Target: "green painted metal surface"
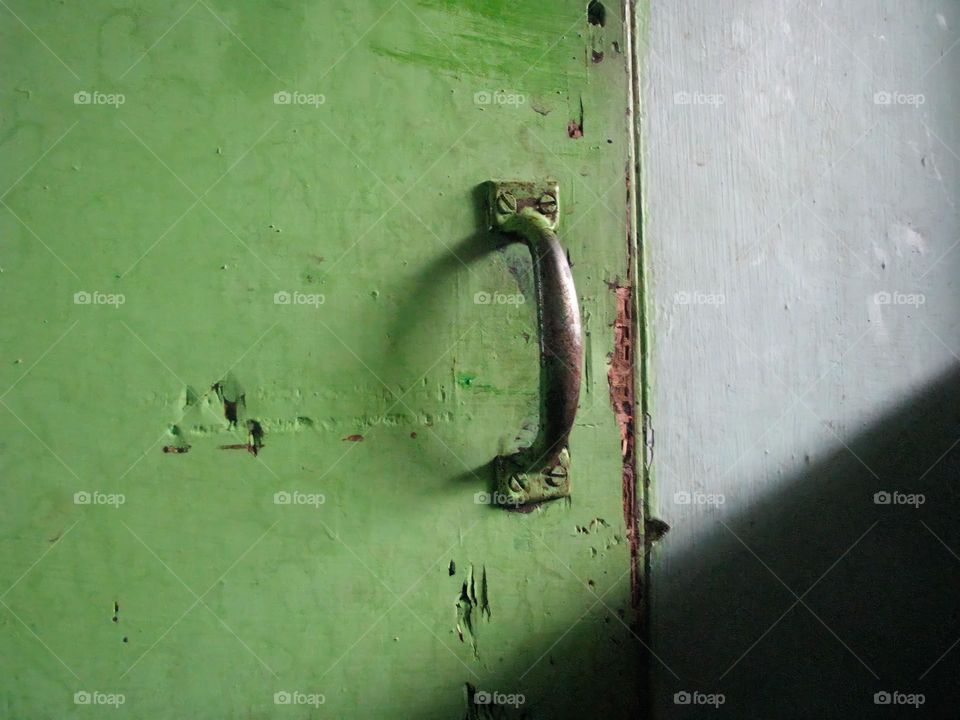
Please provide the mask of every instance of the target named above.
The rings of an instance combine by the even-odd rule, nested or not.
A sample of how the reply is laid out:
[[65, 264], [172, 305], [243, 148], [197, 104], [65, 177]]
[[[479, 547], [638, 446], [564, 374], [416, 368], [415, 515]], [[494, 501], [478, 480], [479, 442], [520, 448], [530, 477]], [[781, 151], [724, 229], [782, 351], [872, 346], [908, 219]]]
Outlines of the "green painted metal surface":
[[[581, 2], [291, 2], [66, 3], [10, 1], [0, 10], [2, 202], [0, 417], [0, 593], [0, 715], [25, 718], [520, 717], [636, 716], [640, 681], [630, 596], [629, 552], [622, 508], [620, 436], [610, 405], [606, 372], [617, 302], [607, 285], [625, 277], [627, 266], [628, 87], [621, 8], [609, 4], [605, 27], [590, 26]], [[476, 501], [489, 487], [488, 462], [534, 434], [538, 389], [535, 309], [530, 301], [529, 253], [520, 245], [501, 250], [484, 223], [480, 183], [499, 178], [558, 178], [564, 198], [560, 230], [580, 293], [586, 357], [581, 407], [571, 441], [573, 496], [530, 514], [508, 513]], [[469, 705], [467, 684], [479, 690], [524, 696], [520, 707]], [[246, 452], [251, 419], [264, 431], [258, 453]]]

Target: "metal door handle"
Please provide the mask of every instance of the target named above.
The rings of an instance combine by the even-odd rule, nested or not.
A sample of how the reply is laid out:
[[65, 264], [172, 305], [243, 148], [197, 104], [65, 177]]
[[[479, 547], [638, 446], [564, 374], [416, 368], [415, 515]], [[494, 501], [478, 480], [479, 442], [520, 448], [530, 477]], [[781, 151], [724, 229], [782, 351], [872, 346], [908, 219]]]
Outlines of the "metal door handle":
[[500, 505], [517, 506], [568, 496], [570, 491], [568, 438], [574, 423], [579, 399], [583, 353], [579, 304], [568, 260], [555, 232], [559, 218], [559, 188], [555, 180], [543, 183], [493, 182], [490, 200], [491, 224], [494, 229], [521, 236], [532, 253], [540, 349], [540, 400], [538, 433], [532, 443], [513, 454], [495, 458], [496, 500]]

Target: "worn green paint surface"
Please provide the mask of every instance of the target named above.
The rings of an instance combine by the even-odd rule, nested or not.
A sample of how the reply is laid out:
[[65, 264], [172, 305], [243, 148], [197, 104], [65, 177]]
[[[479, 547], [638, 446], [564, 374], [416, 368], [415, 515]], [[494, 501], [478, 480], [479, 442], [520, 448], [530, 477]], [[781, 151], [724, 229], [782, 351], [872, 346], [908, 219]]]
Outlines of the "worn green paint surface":
[[[630, 630], [628, 554], [621, 501], [619, 435], [609, 403], [606, 370], [616, 303], [608, 288], [627, 268], [625, 177], [628, 133], [621, 8], [609, 4], [606, 28], [590, 27], [581, 2], [294, 2], [62, 3], [10, 1], [0, 10], [2, 241], [0, 565], [0, 713], [5, 717], [265, 718], [270, 717], [497, 717], [465, 703], [465, 686], [526, 696], [506, 717], [634, 716], [638, 703], [637, 647]], [[560, 232], [573, 264], [585, 326], [585, 383], [572, 442], [574, 497], [531, 514], [504, 513], [474, 501], [489, 485], [486, 463], [536, 429], [537, 351], [528, 254], [521, 246], [498, 252], [481, 222], [479, 183], [502, 178], [558, 178], [563, 211]], [[75, 692], [122, 693], [120, 709], [75, 705]], [[247, 419], [257, 419], [265, 433], [259, 456], [219, 446], [247, 443]], [[323, 706], [277, 707], [274, 693], [323, 694]], [[322, 506], [274, 504], [277, 492], [323, 494]], [[123, 494], [122, 506], [74, 503], [77, 492]], [[123, 94], [123, 105], [76, 104], [77, 92]], [[74, 303], [77, 292], [123, 295], [120, 306]], [[227, 423], [216, 382], [227, 400], [243, 395], [237, 430]], [[275, 104], [280, 91], [323, 95], [323, 104]], [[278, 292], [301, 293], [316, 304], [277, 304]], [[585, 137], [569, 139], [566, 125], [582, 113]], [[460, 598], [472, 569], [475, 590]]]

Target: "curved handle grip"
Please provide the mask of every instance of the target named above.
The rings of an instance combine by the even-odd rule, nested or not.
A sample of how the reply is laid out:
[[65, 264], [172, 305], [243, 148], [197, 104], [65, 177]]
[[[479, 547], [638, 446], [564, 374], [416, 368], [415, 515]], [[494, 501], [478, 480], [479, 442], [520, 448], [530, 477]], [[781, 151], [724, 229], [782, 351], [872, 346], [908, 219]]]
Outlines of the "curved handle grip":
[[538, 432], [533, 442], [512, 455], [497, 457], [497, 502], [506, 505], [523, 505], [569, 495], [569, 456], [567, 444], [578, 407], [583, 353], [579, 303], [568, 260], [555, 232], [559, 216], [558, 187], [554, 181], [541, 186], [530, 183], [496, 183], [492, 206], [494, 227], [524, 238], [532, 254], [539, 334], [540, 358], [540, 403]]

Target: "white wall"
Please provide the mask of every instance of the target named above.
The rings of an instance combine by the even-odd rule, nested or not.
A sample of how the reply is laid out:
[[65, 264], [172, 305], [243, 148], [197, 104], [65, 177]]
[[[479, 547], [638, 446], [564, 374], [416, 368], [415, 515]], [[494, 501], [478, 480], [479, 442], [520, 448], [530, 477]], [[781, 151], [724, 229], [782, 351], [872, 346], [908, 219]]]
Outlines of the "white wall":
[[[714, 717], [869, 717], [875, 712], [874, 691], [924, 692], [927, 711], [956, 704], [960, 646], [932, 665], [960, 636], [956, 589], [960, 580], [959, 449], [944, 454], [960, 437], [960, 325], [958, 319], [960, 124], [960, 1], [651, 0], [642, 63], [642, 185], [652, 330], [652, 412], [655, 435], [653, 513], [673, 526], [653, 553], [650, 582], [655, 706], [660, 717], [702, 717], [703, 709], [674, 705], [674, 691], [724, 692], [726, 703]], [[875, 505], [877, 490], [925, 493], [922, 508]], [[676, 492], [722, 494], [724, 504], [681, 504]], [[877, 293], [889, 293], [895, 302], [878, 304]], [[889, 105], [876, 93], [898, 93]]]

